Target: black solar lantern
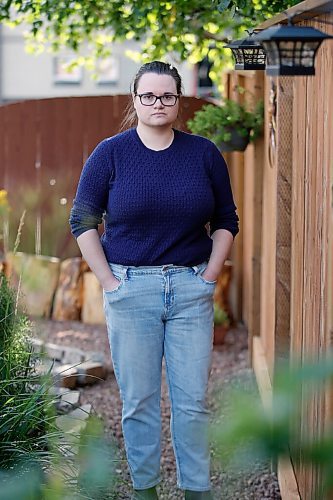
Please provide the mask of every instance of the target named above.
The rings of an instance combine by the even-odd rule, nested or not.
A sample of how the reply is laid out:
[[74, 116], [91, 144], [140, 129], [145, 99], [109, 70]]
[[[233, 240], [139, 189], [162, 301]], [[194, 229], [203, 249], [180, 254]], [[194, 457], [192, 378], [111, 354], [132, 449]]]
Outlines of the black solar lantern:
[[254, 41], [252, 35], [248, 37], [240, 40], [233, 41], [223, 47], [230, 48], [234, 57], [235, 61], [235, 70], [265, 70], [266, 64], [266, 55], [262, 45], [258, 41]]
[[315, 75], [315, 59], [316, 53], [323, 40], [333, 38], [333, 36], [328, 35], [317, 29], [310, 27], [293, 25], [289, 19], [288, 25], [281, 25], [273, 26], [254, 35], [253, 37], [257, 42], [262, 43], [267, 56], [266, 70], [268, 75], [275, 76], [283, 75], [287, 76], [306, 75]]

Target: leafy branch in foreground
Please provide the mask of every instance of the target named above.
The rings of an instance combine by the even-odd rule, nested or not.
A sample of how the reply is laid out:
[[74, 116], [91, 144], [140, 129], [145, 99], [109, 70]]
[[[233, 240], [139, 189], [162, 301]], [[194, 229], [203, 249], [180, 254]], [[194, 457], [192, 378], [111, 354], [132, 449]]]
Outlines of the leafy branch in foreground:
[[65, 46], [77, 52], [84, 44], [88, 44], [91, 61], [109, 55], [112, 42], [130, 40], [144, 41], [141, 60], [163, 59], [168, 54], [178, 54], [180, 59], [195, 63], [207, 56], [214, 64], [213, 77], [216, 70], [220, 70], [226, 59], [226, 53], [223, 47], [228, 38], [236, 38], [244, 34], [245, 30], [256, 27], [262, 21], [298, 3], [298, 0], [249, 0], [212, 0], [206, 3], [199, 0], [179, 0], [173, 1], [143, 0], [138, 1], [118, 0], [84, 0], [80, 1], [62, 0], [8, 0], [0, 5], [0, 21], [10, 21], [13, 25], [26, 22], [30, 31], [30, 39], [38, 48], [48, 45], [56, 51]]

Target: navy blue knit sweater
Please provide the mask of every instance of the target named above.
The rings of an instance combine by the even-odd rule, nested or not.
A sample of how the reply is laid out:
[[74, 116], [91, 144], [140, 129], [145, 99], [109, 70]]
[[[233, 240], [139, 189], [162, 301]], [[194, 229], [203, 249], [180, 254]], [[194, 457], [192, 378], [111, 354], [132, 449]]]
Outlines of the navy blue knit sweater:
[[167, 264], [190, 266], [196, 265], [208, 259], [212, 249], [212, 241], [204, 226], [210, 221], [210, 234], [221, 228], [228, 230], [235, 236], [238, 231], [238, 219], [230, 185], [229, 175], [225, 161], [213, 143], [202, 137], [174, 130], [174, 140], [168, 148], [158, 152], [145, 147], [134, 128], [102, 141], [94, 150], [84, 165], [70, 217], [71, 230], [75, 237], [90, 229], [97, 228], [104, 218], [104, 231], [101, 241], [107, 260], [113, 263], [136, 266], [157, 266]]

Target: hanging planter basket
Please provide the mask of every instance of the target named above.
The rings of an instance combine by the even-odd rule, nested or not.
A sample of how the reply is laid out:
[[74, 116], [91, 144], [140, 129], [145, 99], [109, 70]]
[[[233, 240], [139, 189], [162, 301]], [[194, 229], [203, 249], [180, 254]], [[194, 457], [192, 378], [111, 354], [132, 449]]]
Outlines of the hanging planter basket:
[[222, 106], [215, 106], [212, 104], [204, 105], [200, 110], [196, 112], [193, 118], [187, 122], [188, 129], [195, 134], [201, 135], [213, 141], [221, 152], [236, 151], [244, 151], [250, 141], [254, 141], [262, 132], [263, 117], [264, 117], [262, 100], [257, 102], [253, 111], [249, 111], [245, 106], [235, 101], [228, 99], [224, 99]]
[[219, 148], [221, 152], [240, 151], [244, 151], [249, 143], [250, 139], [250, 132], [249, 130], [246, 136], [240, 134], [237, 129], [234, 129], [230, 130], [231, 137], [229, 141], [219, 143]]

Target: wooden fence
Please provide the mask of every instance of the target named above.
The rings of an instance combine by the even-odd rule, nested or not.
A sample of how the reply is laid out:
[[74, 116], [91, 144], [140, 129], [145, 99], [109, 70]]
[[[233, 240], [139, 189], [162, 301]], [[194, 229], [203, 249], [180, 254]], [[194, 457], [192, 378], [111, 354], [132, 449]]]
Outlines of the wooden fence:
[[[8, 240], [8, 247], [13, 247], [21, 214], [26, 210], [19, 249], [28, 252], [54, 256], [63, 258], [78, 255], [77, 246], [69, 231], [68, 221], [69, 213], [83, 163], [101, 139], [118, 133], [129, 95], [116, 95], [118, 96], [75, 97], [35, 100], [13, 103], [0, 107], [0, 189], [5, 188], [9, 194], [9, 200], [12, 207]], [[191, 97], [183, 97], [181, 120], [186, 131], [186, 121], [192, 117], [195, 111], [202, 107], [205, 101]]]
[[[226, 96], [240, 99], [235, 90], [238, 84], [265, 100], [265, 128], [263, 138], [247, 148], [245, 153], [232, 153], [228, 159], [229, 167], [241, 220], [241, 230], [233, 252], [235, 280], [232, 286], [232, 306], [238, 318], [243, 320], [248, 328], [252, 362], [263, 399], [268, 406], [271, 401], [275, 370], [279, 359], [290, 360], [290, 363], [302, 363], [309, 359], [323, 359], [331, 348], [333, 329], [333, 222], [332, 197], [333, 175], [333, 42], [329, 41], [323, 43], [316, 57], [316, 75], [312, 77], [268, 77], [262, 72], [232, 72], [224, 77]], [[320, 489], [321, 478], [315, 467], [306, 466], [299, 455], [279, 464], [279, 478], [283, 498], [287, 500], [301, 499], [323, 499]], [[318, 437], [332, 422], [332, 392], [328, 391], [308, 399], [303, 398], [301, 420], [293, 423], [302, 437]], [[333, 35], [333, 2], [307, 0], [293, 9], [304, 12], [297, 22], [312, 26]], [[260, 27], [266, 27], [286, 18], [281, 15]]]

